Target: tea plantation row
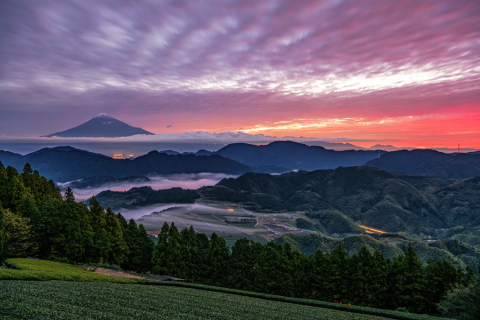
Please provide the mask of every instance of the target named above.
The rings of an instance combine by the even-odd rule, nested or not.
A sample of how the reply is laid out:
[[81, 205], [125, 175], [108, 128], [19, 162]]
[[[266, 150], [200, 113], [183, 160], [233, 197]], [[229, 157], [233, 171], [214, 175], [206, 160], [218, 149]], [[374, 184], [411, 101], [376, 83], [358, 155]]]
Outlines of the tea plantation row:
[[123, 284], [91, 282], [39, 281], [0, 281], [0, 318], [19, 319], [129, 319], [287, 319], [388, 319], [383, 317], [361, 314], [297, 304], [274, 301], [232, 294], [172, 286], [154, 286]]

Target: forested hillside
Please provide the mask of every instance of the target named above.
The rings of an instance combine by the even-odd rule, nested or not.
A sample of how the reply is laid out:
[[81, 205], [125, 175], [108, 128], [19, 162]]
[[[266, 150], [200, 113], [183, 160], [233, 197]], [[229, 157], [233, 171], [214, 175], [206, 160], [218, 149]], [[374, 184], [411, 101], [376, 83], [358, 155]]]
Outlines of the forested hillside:
[[407, 173], [412, 175], [421, 176], [434, 176], [444, 178], [464, 179], [480, 176], [480, 154], [470, 153], [447, 154], [433, 150], [424, 150], [418, 149], [409, 151], [405, 150], [395, 151], [384, 154], [379, 158], [368, 161], [365, 165], [376, 167], [386, 171]]
[[[355, 221], [368, 226], [390, 232], [409, 232], [419, 234], [434, 235], [441, 230], [459, 226], [468, 227], [480, 227], [480, 177], [460, 180], [412, 176], [387, 172], [373, 167], [361, 166], [308, 172], [300, 172], [274, 176], [266, 174], [248, 173], [234, 179], [224, 179], [214, 186], [199, 189], [200, 194], [205, 197], [221, 200], [247, 203], [255, 210], [263, 212], [284, 211], [306, 211], [312, 218], [319, 219], [320, 224], [325, 217], [334, 221]], [[352, 228], [345, 223], [340, 223], [347, 227], [343, 233], [352, 233]]]
[[[380, 154], [386, 153], [385, 151], [377, 150], [370, 150], [366, 151], [362, 150], [349, 150], [341, 151], [329, 150], [319, 146], [309, 146], [301, 143], [290, 141], [277, 141], [264, 145], [255, 145], [243, 143], [238, 143], [230, 144], [220, 149], [215, 153], [222, 156], [239, 162], [252, 167], [263, 167], [272, 166], [272, 169], [279, 168], [284, 168], [283, 172], [296, 169], [301, 170], [333, 169], [342, 166], [355, 166], [362, 165], [370, 160], [374, 159]], [[278, 171], [269, 171], [272, 172], [280, 172]]]
[[194, 203], [194, 201], [200, 197], [196, 190], [177, 188], [179, 187], [161, 190], [154, 190], [148, 186], [140, 187], [132, 188], [127, 191], [113, 191], [109, 190], [103, 191], [96, 196], [96, 199], [101, 203], [114, 209], [140, 207], [160, 203]]

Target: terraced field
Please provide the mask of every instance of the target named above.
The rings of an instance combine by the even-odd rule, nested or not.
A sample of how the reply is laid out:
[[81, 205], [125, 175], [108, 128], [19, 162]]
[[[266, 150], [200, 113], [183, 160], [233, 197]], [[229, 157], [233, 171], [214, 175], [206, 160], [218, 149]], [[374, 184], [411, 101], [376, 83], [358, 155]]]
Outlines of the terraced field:
[[90, 282], [40, 281], [13, 281], [0, 281], [0, 319], [137, 319], [283, 319], [389, 319], [384, 317], [359, 314], [311, 306], [287, 303], [237, 295], [196, 289], [170, 286], [156, 286]]

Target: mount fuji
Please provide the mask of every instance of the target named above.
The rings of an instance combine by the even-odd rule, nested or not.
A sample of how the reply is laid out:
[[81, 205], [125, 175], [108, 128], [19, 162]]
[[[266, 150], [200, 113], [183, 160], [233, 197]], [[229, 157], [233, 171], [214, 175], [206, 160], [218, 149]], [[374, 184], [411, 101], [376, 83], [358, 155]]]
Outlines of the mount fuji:
[[58, 132], [43, 136], [42, 137], [118, 137], [123, 137], [141, 134], [148, 135], [152, 135], [154, 134], [138, 127], [133, 127], [104, 113], [101, 113], [88, 121], [78, 126], [64, 131]]

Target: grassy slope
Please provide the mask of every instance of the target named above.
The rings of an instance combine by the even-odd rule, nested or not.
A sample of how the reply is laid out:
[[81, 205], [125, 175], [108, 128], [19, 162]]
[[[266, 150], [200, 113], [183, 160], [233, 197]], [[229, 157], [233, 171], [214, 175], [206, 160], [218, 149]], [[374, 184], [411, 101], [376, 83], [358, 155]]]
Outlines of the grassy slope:
[[43, 319], [47, 318], [64, 319], [140, 319], [263, 319], [423, 319], [432, 319], [432, 317], [376, 309], [342, 305], [312, 300], [299, 299], [191, 284], [163, 282], [148, 282], [152, 286], [128, 283], [143, 283], [134, 279], [117, 278], [99, 275], [64, 264], [50, 261], [23, 259], [9, 259], [8, 264], [23, 270], [0, 269], [0, 279], [41, 280], [72, 280], [76, 281], [22, 281], [16, 280], [0, 281], [0, 319]]
[[78, 268], [71, 265], [57, 262], [42, 260], [16, 258], [6, 259], [6, 265], [14, 269], [0, 269], [0, 280], [53, 280], [76, 281], [88, 282], [93, 281], [124, 283], [137, 283], [142, 281], [137, 279], [113, 277], [99, 274]]

